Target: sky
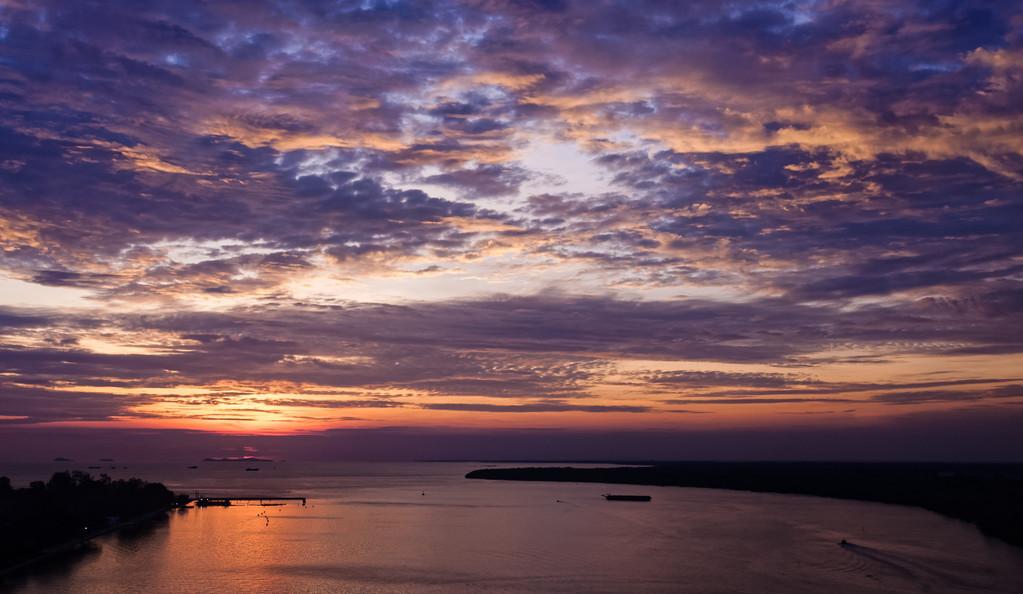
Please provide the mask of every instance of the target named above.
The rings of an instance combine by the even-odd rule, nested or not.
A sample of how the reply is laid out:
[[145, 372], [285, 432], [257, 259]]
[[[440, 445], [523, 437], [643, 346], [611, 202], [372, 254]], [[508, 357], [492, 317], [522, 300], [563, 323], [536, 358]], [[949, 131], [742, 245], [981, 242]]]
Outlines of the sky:
[[94, 444], [152, 452], [284, 452], [301, 457], [537, 457], [983, 459], [1023, 460], [1023, 283], [1023, 11], [1018, 2], [890, 1], [731, 2], [589, 1], [256, 2], [0, 0], [0, 434], [8, 459], [42, 458]]

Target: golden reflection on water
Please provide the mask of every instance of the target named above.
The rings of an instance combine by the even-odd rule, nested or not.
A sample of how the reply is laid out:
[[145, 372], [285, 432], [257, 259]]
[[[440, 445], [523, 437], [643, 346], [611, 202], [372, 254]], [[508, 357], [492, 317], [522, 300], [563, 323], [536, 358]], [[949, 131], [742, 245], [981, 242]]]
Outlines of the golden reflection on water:
[[[221, 464], [209, 474], [175, 477], [208, 491], [217, 485], [233, 494], [292, 490], [311, 497], [309, 504], [195, 509], [171, 513], [168, 519], [135, 532], [100, 538], [100, 551], [78, 559], [67, 569], [20, 583], [15, 591], [30, 593], [65, 591], [92, 593], [139, 591], [155, 594], [175, 592], [464, 592], [487, 591], [738, 592], [902, 592], [926, 589], [932, 592], [1023, 592], [1023, 552], [984, 537], [968, 525], [917, 509], [806, 497], [664, 487], [612, 487], [618, 491], [653, 494], [651, 503], [614, 503], [600, 498], [607, 485], [471, 481], [461, 478], [473, 465], [446, 464], [291, 467], [265, 467], [256, 479], [235, 466]], [[870, 549], [870, 555], [856, 553], [835, 544], [844, 537]]]

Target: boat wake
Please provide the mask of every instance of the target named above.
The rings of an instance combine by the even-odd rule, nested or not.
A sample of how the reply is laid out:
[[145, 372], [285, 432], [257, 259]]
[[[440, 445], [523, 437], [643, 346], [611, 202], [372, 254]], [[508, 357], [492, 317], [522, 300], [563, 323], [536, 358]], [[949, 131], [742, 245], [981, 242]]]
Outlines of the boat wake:
[[890, 551], [874, 547], [844, 541], [838, 546], [856, 556], [861, 562], [853, 564], [857, 570], [874, 579], [882, 581], [886, 578], [903, 579], [922, 586], [926, 589], [937, 588], [953, 588], [967, 590], [985, 590], [989, 585], [980, 580], [972, 581], [963, 576], [969, 572], [969, 568], [956, 568], [955, 572], [943, 570], [937, 566], [938, 560], [916, 558], [909, 554]]

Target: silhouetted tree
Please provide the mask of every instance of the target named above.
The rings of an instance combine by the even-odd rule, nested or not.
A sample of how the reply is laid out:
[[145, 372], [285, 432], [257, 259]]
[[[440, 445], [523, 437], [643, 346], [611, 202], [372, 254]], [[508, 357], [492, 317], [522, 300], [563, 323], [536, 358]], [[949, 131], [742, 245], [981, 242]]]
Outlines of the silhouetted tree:
[[168, 508], [178, 500], [175, 494], [159, 483], [148, 483], [136, 478], [125, 480], [113, 480], [105, 474], [95, 479], [85, 472], [56, 472], [48, 482], [34, 481], [26, 489], [12, 489], [8, 477], [0, 477], [0, 565], [12, 564], [41, 552], [47, 548], [85, 536], [107, 526], [116, 518], [125, 519]]

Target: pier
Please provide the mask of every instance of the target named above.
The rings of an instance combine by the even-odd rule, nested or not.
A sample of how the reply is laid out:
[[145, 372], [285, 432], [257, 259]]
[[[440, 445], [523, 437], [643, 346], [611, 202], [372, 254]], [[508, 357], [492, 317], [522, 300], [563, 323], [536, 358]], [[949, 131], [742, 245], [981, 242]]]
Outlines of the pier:
[[225, 507], [230, 506], [235, 502], [257, 502], [262, 505], [265, 502], [286, 501], [300, 501], [304, 507], [307, 502], [307, 497], [257, 496], [215, 496], [197, 495], [188, 501], [188, 503], [194, 503], [196, 507]]

